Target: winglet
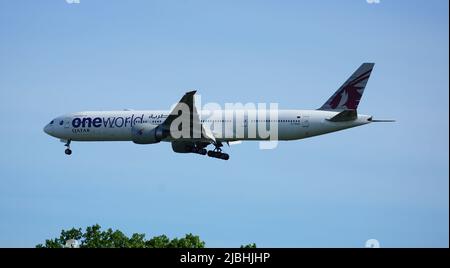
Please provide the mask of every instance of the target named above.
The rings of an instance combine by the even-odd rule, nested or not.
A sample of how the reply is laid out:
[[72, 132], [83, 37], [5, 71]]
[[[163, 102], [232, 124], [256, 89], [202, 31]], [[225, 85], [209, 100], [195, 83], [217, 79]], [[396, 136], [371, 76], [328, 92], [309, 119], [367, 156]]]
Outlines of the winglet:
[[[175, 106], [170, 113], [166, 119], [162, 124], [163, 129], [170, 132], [171, 125], [174, 120], [180, 116], [188, 116], [189, 121], [190, 125], [186, 126], [180, 125], [189, 128], [189, 136], [192, 140], [197, 139], [205, 139], [210, 140], [216, 142], [215, 137], [213, 133], [208, 129], [204, 128], [201, 122], [200, 116], [196, 108], [194, 95], [196, 92], [196, 90], [191, 90], [193, 91], [186, 92], [181, 99]], [[187, 106], [190, 110], [183, 109]], [[188, 113], [183, 115], [183, 112], [187, 112]]]
[[193, 91], [186, 92], [185, 95], [191, 95], [195, 94], [197, 90], [191, 90]]

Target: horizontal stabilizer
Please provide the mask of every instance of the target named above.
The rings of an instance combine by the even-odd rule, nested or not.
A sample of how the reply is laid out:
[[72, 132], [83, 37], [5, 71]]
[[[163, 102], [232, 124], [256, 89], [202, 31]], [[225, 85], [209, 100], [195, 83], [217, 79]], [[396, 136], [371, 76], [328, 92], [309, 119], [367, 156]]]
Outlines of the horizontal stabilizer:
[[326, 120], [333, 122], [342, 122], [355, 120], [357, 118], [357, 114], [356, 110], [344, 110], [333, 117]]
[[392, 119], [378, 120], [377, 120], [370, 118], [369, 121], [372, 122], [396, 122], [396, 120]]

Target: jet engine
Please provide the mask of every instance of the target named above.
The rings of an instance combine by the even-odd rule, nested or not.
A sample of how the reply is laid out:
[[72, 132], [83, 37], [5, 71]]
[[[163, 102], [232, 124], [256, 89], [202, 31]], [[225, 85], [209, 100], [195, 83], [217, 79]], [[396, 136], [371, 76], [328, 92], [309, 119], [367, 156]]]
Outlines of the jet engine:
[[192, 142], [185, 142], [179, 141], [176, 141], [172, 142], [172, 150], [177, 153], [189, 153], [193, 152], [193, 146]]
[[137, 124], [132, 127], [132, 141], [137, 144], [151, 144], [160, 142], [164, 137], [163, 129], [157, 125], [150, 124], [146, 123], [148, 124]]
[[207, 154], [207, 150], [203, 147], [207, 147], [205, 145], [201, 146], [195, 144], [191, 142], [183, 141], [173, 141], [172, 144], [172, 150], [177, 153], [194, 153], [202, 155], [206, 155]]

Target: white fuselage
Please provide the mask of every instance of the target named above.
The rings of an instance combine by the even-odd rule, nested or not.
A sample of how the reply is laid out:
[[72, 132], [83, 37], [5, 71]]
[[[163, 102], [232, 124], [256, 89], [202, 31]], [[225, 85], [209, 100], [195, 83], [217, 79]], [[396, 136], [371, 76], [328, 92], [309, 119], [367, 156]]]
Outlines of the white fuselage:
[[[213, 133], [218, 141], [255, 140], [268, 140], [267, 135], [263, 135], [257, 129], [265, 127], [269, 129], [274, 126], [277, 130], [277, 140], [295, 140], [319, 135], [370, 123], [370, 116], [359, 114], [355, 120], [340, 122], [327, 121], [339, 113], [334, 111], [314, 110], [277, 110], [277, 118], [271, 117], [268, 111], [261, 121], [249, 114], [257, 114], [251, 110], [240, 110], [221, 112], [204, 110], [199, 112], [202, 125]], [[44, 127], [44, 131], [51, 136], [64, 140], [81, 141], [132, 141], [132, 127], [138, 124], [148, 124], [157, 125], [162, 124], [169, 114], [169, 111], [154, 111], [147, 110], [143, 111], [90, 111], [67, 114], [56, 118]], [[170, 137], [162, 141], [173, 141]], [[252, 132], [255, 128], [257, 132]]]

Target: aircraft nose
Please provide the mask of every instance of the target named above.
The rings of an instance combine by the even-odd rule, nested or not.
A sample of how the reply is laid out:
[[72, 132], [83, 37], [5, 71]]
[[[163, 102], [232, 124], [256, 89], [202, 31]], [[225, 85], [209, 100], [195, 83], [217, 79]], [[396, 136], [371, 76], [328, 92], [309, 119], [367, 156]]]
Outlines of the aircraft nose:
[[43, 129], [43, 130], [46, 134], [51, 135], [49, 125], [46, 125]]

